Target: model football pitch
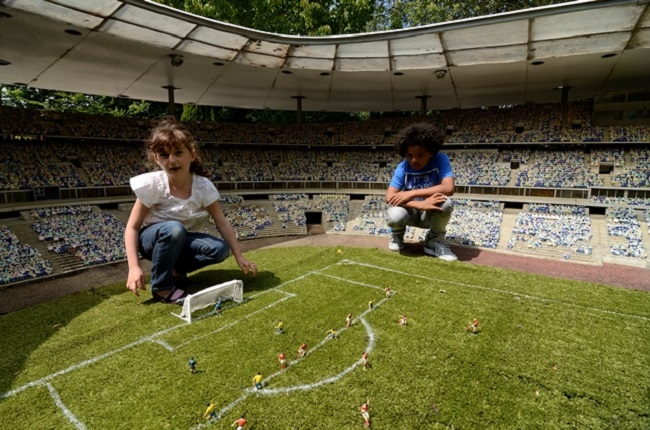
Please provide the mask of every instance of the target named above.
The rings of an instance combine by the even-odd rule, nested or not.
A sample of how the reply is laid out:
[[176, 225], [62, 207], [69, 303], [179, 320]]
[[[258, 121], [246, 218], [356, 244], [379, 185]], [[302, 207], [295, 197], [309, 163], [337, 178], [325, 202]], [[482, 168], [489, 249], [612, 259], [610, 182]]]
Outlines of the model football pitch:
[[[380, 250], [344, 248], [297, 247], [258, 250], [247, 254], [261, 269], [256, 277], [243, 277], [232, 259], [191, 276], [194, 291], [234, 279], [244, 279], [244, 303], [226, 302], [220, 317], [207, 308], [190, 325], [170, 314], [179, 308], [150, 301], [148, 292], [137, 299], [120, 284], [87, 291], [0, 317], [1, 341], [0, 417], [3, 429], [224, 429], [245, 413], [249, 429], [363, 429], [360, 405], [367, 400], [373, 429], [416, 429], [650, 428], [650, 294], [456, 262], [448, 263], [423, 256], [403, 256]], [[210, 420], [203, 418], [207, 403], [217, 403], [217, 416]], [[263, 388], [255, 391], [252, 380], [261, 371]], [[280, 370], [278, 353], [286, 353], [288, 369]], [[475, 317], [479, 322], [477, 334], [465, 329]], [[307, 354], [298, 360], [297, 351], [302, 342], [308, 345]], [[371, 368], [364, 370], [361, 357], [367, 351]], [[284, 321], [284, 334], [275, 333], [278, 320]], [[191, 374], [188, 363], [194, 357], [198, 372]], [[339, 338], [328, 339], [325, 332], [335, 329]], [[352, 325], [346, 329], [345, 318], [353, 315]], [[407, 326], [397, 323], [406, 314]], [[386, 286], [393, 294], [386, 299]]]

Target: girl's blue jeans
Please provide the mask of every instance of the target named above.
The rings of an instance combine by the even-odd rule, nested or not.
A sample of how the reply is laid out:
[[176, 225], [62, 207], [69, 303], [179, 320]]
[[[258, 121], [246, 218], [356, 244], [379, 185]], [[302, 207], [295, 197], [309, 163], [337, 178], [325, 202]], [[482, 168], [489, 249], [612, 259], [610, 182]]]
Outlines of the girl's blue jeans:
[[195, 271], [206, 266], [223, 262], [230, 254], [230, 249], [223, 239], [214, 237], [206, 233], [188, 232], [180, 222], [174, 221], [167, 221], [150, 225], [140, 231], [139, 250], [143, 258], [152, 262], [150, 284], [152, 291], [166, 290], [174, 287], [173, 269], [180, 275]]

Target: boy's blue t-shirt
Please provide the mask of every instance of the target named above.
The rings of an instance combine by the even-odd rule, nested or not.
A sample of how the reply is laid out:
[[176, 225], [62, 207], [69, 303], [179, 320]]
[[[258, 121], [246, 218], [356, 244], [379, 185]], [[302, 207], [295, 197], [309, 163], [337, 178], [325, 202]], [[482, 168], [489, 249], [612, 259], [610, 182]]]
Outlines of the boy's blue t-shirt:
[[407, 191], [415, 189], [422, 189], [434, 186], [439, 185], [444, 178], [454, 176], [452, 171], [450, 162], [447, 155], [439, 152], [435, 157], [432, 157], [425, 167], [419, 170], [414, 170], [406, 160], [401, 161], [395, 171], [389, 186], [397, 189], [401, 191]]

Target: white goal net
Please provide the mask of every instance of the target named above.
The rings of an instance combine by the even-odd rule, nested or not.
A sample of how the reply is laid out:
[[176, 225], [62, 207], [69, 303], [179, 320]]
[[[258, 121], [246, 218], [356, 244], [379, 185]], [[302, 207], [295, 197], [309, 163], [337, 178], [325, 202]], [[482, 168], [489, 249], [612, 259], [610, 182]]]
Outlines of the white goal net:
[[181, 313], [177, 314], [172, 312], [172, 314], [190, 323], [192, 322], [192, 313], [196, 311], [216, 304], [221, 297], [221, 301], [232, 300], [240, 304], [243, 300], [243, 282], [240, 280], [233, 280], [217, 285], [216, 285], [189, 295], [184, 300]]

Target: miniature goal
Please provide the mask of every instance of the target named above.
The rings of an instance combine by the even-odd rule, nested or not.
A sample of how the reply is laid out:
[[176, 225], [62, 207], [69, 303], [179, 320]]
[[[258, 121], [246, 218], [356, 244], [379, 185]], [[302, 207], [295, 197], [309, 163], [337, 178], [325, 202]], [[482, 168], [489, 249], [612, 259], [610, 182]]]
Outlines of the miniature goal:
[[220, 296], [223, 301], [228, 300], [232, 300], [240, 304], [243, 300], [243, 282], [240, 280], [233, 280], [220, 284], [216, 285], [187, 296], [183, 303], [182, 309], [180, 314], [172, 313], [174, 315], [190, 323], [192, 322], [192, 313], [198, 310], [208, 307], [217, 303]]

